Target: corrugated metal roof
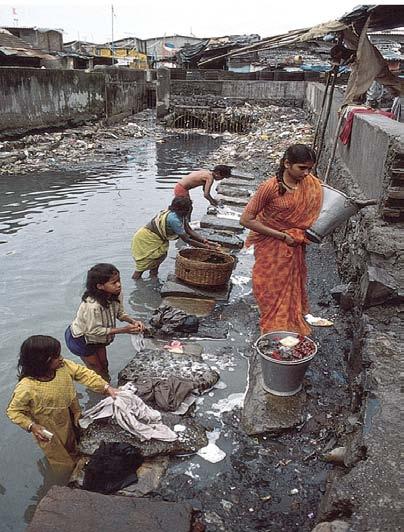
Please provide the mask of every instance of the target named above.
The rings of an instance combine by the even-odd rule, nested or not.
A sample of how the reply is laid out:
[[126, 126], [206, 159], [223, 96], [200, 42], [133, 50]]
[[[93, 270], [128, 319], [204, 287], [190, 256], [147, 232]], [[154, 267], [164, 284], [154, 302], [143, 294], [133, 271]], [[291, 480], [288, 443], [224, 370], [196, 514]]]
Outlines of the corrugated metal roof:
[[29, 43], [15, 36], [5, 29], [0, 27], [0, 53], [7, 56], [16, 56], [46, 59], [49, 60], [56, 60], [53, 56], [39, 49], [35, 48]]

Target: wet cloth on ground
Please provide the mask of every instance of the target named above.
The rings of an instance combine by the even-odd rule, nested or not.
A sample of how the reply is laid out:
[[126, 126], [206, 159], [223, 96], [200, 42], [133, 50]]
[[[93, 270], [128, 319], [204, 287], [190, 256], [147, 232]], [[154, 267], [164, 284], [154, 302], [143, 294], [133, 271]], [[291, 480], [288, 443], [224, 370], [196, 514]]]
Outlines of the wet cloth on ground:
[[138, 380], [135, 384], [136, 388], [136, 394], [146, 402], [154, 402], [158, 408], [164, 411], [176, 411], [177, 409], [188, 395], [189, 393], [198, 388], [197, 384], [191, 381], [178, 378], [179, 377], [171, 376], [166, 379], [150, 378]]
[[174, 213], [168, 210], [164, 210], [157, 215], [145, 226], [139, 229], [133, 237], [131, 247], [133, 256], [136, 262], [136, 271], [144, 271], [156, 268], [162, 261], [167, 253], [169, 246], [169, 241], [177, 239], [178, 236], [185, 233], [184, 225], [184, 221]]
[[295, 247], [288, 246], [283, 240], [251, 231], [246, 242], [247, 247], [254, 244], [255, 261], [252, 278], [254, 295], [260, 308], [260, 324], [262, 333], [278, 330], [291, 331], [306, 335], [311, 331], [303, 317], [309, 312], [306, 288], [306, 279], [305, 246], [307, 242], [304, 231], [310, 227], [319, 215], [322, 199], [322, 188], [319, 180], [310, 174], [305, 178], [294, 192], [280, 195], [276, 177], [263, 182], [244, 210], [266, 226], [288, 234], [300, 244]]
[[96, 405], [83, 413], [83, 417], [80, 421], [80, 426], [86, 428], [93, 420], [111, 417], [124, 429], [137, 437], [142, 441], [156, 439], [164, 441], [175, 441], [177, 438], [177, 434], [161, 422], [161, 413], [151, 408], [145, 404], [141, 398], [136, 395], [136, 386], [130, 382], [119, 388], [118, 396], [114, 399], [109, 397], [101, 401]]
[[143, 458], [138, 451], [131, 445], [118, 442], [106, 443], [102, 441], [99, 448], [95, 451], [86, 465], [84, 471], [83, 489], [106, 494], [113, 493], [135, 483], [138, 479], [136, 471], [143, 462]]
[[189, 315], [182, 310], [168, 305], [162, 305], [153, 312], [149, 322], [152, 327], [159, 330], [166, 335], [174, 334], [178, 332], [191, 333], [197, 332], [199, 327], [199, 321], [197, 317], [193, 315]]
[[60, 467], [73, 468], [78, 457], [77, 441], [75, 431], [81, 411], [76, 394], [73, 380], [97, 392], [102, 392], [107, 384], [99, 375], [85, 367], [65, 359], [62, 367], [56, 370], [55, 377], [49, 381], [41, 381], [30, 378], [23, 378], [17, 385], [7, 409], [8, 417], [22, 428], [27, 430], [32, 421], [41, 425], [54, 434], [50, 442], [39, 442], [34, 438], [35, 442], [41, 447], [51, 465], [55, 469]]

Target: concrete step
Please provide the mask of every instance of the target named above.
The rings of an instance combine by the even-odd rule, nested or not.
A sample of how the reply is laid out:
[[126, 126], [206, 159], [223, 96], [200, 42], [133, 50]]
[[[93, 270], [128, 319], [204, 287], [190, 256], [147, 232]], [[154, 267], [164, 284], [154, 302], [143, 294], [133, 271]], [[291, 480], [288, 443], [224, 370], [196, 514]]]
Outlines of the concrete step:
[[194, 287], [187, 284], [178, 279], [174, 274], [169, 274], [166, 281], [160, 291], [162, 297], [165, 298], [171, 296], [213, 300], [217, 302], [227, 302], [231, 291], [231, 286], [230, 282], [227, 286], [218, 290], [212, 290], [198, 287]]
[[221, 231], [226, 230], [231, 231], [235, 233], [243, 233], [244, 229], [237, 220], [223, 218], [219, 218], [213, 215], [206, 215], [201, 219], [200, 226], [202, 228], [214, 229]]

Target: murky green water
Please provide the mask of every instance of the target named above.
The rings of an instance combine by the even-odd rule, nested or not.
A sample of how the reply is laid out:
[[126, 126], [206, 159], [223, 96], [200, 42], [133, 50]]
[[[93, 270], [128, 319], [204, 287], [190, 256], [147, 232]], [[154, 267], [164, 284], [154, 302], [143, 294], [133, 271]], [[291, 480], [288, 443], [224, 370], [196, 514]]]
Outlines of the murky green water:
[[[0, 412], [1, 445], [0, 450], [0, 529], [6, 531], [19, 531], [25, 529], [25, 520], [33, 512], [31, 507], [45, 491], [42, 456], [28, 434], [9, 422], [3, 413], [16, 382], [16, 366], [18, 349], [24, 339], [33, 334], [48, 334], [62, 340], [64, 331], [74, 316], [80, 301], [87, 269], [96, 262], [112, 262], [121, 272], [126, 303], [131, 300], [140, 316], [159, 304], [160, 297], [155, 285], [147, 279], [136, 286], [130, 278], [134, 268], [129, 246], [133, 232], [171, 202], [173, 184], [179, 176], [202, 164], [208, 154], [219, 145], [220, 139], [190, 135], [170, 137], [158, 143], [151, 139], [135, 140], [127, 161], [80, 173], [70, 172], [55, 174], [0, 177], [0, 258], [1, 264], [0, 303]], [[125, 335], [118, 338], [109, 349], [109, 357], [113, 378], [133, 355], [129, 337]], [[199, 190], [193, 193], [195, 220], [205, 213], [207, 204]], [[161, 268], [161, 277], [172, 271], [175, 248], [172, 244], [171, 254]], [[88, 396], [83, 392], [82, 405]]]

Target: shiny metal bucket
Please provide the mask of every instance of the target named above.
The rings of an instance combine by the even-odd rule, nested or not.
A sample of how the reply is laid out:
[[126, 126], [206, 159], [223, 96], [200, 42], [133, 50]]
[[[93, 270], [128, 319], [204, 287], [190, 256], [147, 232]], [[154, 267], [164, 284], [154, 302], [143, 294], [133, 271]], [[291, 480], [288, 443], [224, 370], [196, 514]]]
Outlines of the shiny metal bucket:
[[274, 331], [263, 335], [259, 337], [254, 346], [260, 356], [261, 362], [263, 382], [263, 388], [268, 392], [274, 395], [281, 396], [291, 396], [296, 394], [302, 389], [303, 381], [306, 371], [317, 352], [317, 346], [314, 341], [307, 337], [313, 345], [315, 349], [312, 355], [300, 360], [286, 361], [278, 361], [268, 356], [261, 352], [258, 346], [260, 340], [267, 338], [271, 338], [281, 339], [287, 336], [291, 336], [295, 337], [299, 336], [297, 333], [284, 331]]
[[358, 212], [360, 208], [355, 202], [343, 193], [325, 184], [322, 184], [323, 190], [323, 201], [319, 216], [315, 222], [306, 232], [307, 238], [313, 242], [320, 243], [324, 237], [332, 232], [339, 226], [352, 216]]

